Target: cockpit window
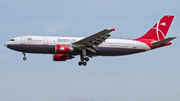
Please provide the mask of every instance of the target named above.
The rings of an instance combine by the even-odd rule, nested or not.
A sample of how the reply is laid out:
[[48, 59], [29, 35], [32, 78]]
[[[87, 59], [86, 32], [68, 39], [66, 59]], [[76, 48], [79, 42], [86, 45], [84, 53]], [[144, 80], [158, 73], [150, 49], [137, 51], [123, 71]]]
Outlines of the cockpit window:
[[8, 41], [15, 41], [15, 39], [11, 39]]

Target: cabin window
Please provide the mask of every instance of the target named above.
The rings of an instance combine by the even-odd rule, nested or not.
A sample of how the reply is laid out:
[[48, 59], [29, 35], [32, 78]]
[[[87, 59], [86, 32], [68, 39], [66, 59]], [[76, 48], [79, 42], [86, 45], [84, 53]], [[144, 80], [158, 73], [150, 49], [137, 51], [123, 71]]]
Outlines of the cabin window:
[[8, 41], [15, 41], [15, 39], [11, 39]]

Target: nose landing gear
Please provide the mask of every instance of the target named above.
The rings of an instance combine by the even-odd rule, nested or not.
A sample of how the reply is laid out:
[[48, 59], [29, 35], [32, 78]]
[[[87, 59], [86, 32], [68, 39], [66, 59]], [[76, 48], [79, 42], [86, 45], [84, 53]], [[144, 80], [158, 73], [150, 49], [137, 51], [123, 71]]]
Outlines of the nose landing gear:
[[24, 57], [23, 58], [24, 61], [27, 59], [26, 56], [25, 52], [24, 54], [23, 52]]

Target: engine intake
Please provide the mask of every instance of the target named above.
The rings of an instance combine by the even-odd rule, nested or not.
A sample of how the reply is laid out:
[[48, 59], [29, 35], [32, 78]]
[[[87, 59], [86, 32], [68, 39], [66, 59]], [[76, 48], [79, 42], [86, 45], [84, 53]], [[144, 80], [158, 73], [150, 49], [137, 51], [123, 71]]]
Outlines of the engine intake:
[[54, 54], [53, 57], [53, 61], [64, 61], [74, 58], [74, 57], [70, 55], [60, 54]]

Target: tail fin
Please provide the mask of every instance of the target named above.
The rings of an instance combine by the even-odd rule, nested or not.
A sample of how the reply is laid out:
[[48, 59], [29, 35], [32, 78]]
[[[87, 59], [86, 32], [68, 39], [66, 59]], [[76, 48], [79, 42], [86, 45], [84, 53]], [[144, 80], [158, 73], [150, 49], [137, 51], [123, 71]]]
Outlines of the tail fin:
[[174, 17], [175, 16], [165, 15], [162, 19], [153, 26], [146, 34], [139, 38], [137, 39], [148, 39], [161, 40], [165, 39], [167, 33], [172, 21]]

